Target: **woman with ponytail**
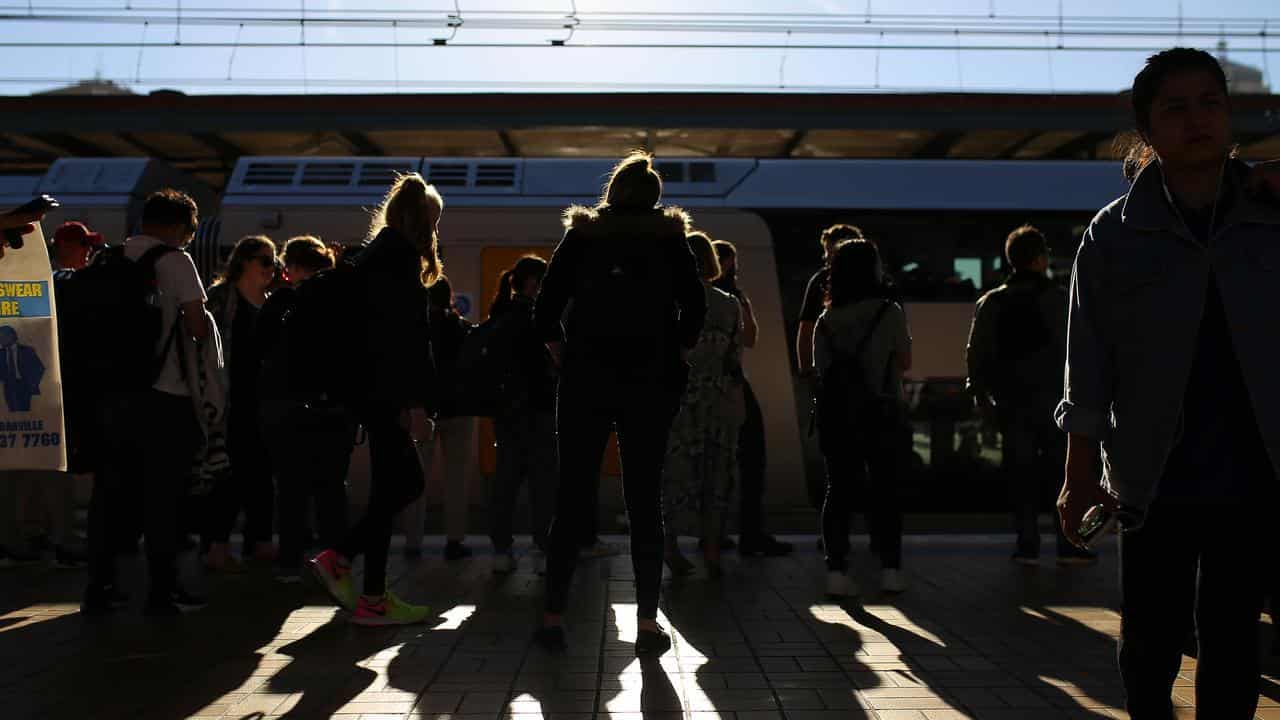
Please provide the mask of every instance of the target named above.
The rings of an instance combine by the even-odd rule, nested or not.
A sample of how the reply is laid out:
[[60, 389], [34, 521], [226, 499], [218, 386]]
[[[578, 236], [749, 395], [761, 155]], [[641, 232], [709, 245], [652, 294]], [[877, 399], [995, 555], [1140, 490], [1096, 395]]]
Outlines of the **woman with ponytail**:
[[[414, 172], [398, 178], [374, 214], [367, 243], [353, 263], [359, 280], [351, 300], [363, 309], [363, 326], [334, 328], [334, 358], [358, 354], [360, 363], [341, 371], [358, 374], [348, 403], [369, 436], [372, 487], [365, 514], [336, 546], [320, 553], [309, 562], [314, 573], [339, 604], [352, 611], [354, 624], [375, 626], [424, 622], [430, 614], [429, 607], [409, 605], [391, 593], [386, 581], [386, 563], [395, 516], [421, 494], [425, 483], [416, 445], [431, 438], [428, 408], [434, 408], [435, 378], [430, 348], [427, 288], [443, 273], [438, 253], [437, 229], [444, 203], [438, 192]], [[362, 593], [357, 597], [351, 581], [351, 561], [360, 554], [366, 558]]]
[[497, 454], [497, 464], [492, 503], [491, 539], [494, 547], [494, 572], [505, 574], [513, 571], [515, 563], [512, 551], [515, 508], [521, 485], [527, 480], [532, 511], [532, 527], [535, 550], [535, 571], [544, 573], [547, 533], [554, 510], [557, 467], [555, 420], [555, 372], [549, 355], [534, 326], [534, 304], [548, 265], [542, 258], [530, 255], [520, 259], [502, 275], [499, 288], [490, 307], [490, 319], [501, 324], [501, 332], [511, 339], [512, 366], [503, 391], [502, 409], [494, 419]]
[[1121, 622], [1119, 665], [1132, 720], [1172, 719], [1171, 691], [1189, 631], [1197, 632], [1196, 713], [1199, 718], [1253, 718], [1259, 698], [1258, 620], [1277, 549], [1273, 520], [1280, 460], [1280, 376], [1276, 372], [1275, 308], [1280, 307], [1280, 204], [1250, 192], [1252, 169], [1232, 157], [1231, 106], [1226, 75], [1214, 57], [1198, 49], [1176, 48], [1153, 55], [1134, 79], [1131, 100], [1142, 144], [1126, 165], [1133, 182], [1127, 194], [1099, 212], [1085, 233], [1076, 258], [1071, 285], [1065, 396], [1056, 414], [1069, 439], [1066, 478], [1057, 506], [1065, 535], [1079, 546], [1093, 539], [1081, 529], [1087, 511], [1120, 522]]

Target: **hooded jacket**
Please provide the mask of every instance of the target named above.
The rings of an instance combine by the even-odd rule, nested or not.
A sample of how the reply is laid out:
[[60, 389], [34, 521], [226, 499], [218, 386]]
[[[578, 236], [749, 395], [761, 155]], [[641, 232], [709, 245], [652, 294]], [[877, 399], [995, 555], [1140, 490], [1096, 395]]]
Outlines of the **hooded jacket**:
[[[679, 348], [691, 349], [698, 343], [707, 304], [694, 257], [686, 239], [691, 219], [681, 209], [621, 210], [575, 206], [564, 212], [565, 236], [553, 254], [535, 307], [534, 323], [542, 342], [564, 342], [564, 378], [571, 379], [577, 372], [634, 381], [660, 380], [679, 359]], [[614, 297], [600, 291], [605, 279], [636, 282], [635, 291], [626, 297]], [[611, 308], [596, 300], [602, 297], [610, 297]]]
[[1065, 395], [1057, 410], [1057, 422], [1066, 431], [1100, 441], [1103, 453], [1104, 486], [1122, 503], [1143, 511], [1153, 500], [1182, 427], [1183, 403], [1195, 353], [1200, 320], [1204, 316], [1210, 274], [1215, 275], [1239, 367], [1273, 471], [1280, 470], [1280, 380], [1274, 366], [1277, 350], [1274, 315], [1280, 303], [1280, 207], [1255, 200], [1242, 190], [1248, 166], [1232, 160], [1225, 171], [1234, 175], [1230, 209], [1207, 247], [1198, 243], [1169, 200], [1158, 163], [1151, 163], [1137, 176], [1128, 194], [1102, 209], [1087, 229], [1077, 255], [1071, 282]]

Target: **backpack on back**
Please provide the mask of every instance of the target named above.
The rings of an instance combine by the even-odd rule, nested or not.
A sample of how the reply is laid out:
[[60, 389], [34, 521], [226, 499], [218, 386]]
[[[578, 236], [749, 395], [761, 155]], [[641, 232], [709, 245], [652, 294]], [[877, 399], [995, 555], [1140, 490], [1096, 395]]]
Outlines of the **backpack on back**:
[[57, 273], [55, 283], [64, 383], [73, 389], [93, 387], [97, 390], [146, 390], [157, 380], [166, 358], [177, 341], [177, 325], [164, 327], [156, 279], [156, 262], [177, 249], [166, 245], [158, 245], [146, 251], [136, 262], [127, 258], [122, 247], [110, 247], [101, 251], [90, 265], [80, 270]]
[[459, 416], [501, 417], [517, 411], [521, 403], [522, 390], [516, 357], [518, 332], [514, 318], [509, 314], [492, 317], [468, 330], [460, 345], [453, 371], [455, 410]]
[[674, 353], [664, 342], [673, 343], [668, 326], [675, 313], [675, 294], [669, 250], [650, 234], [616, 234], [591, 239], [578, 272], [579, 284], [573, 307], [575, 325], [593, 347], [606, 350], [600, 359], [615, 369], [650, 371]]
[[850, 353], [837, 349], [828, 324], [820, 325], [833, 356], [832, 363], [823, 371], [821, 386], [816, 398], [814, 408], [820, 447], [825, 454], [850, 444], [861, 445], [871, 442], [876, 434], [889, 431], [902, 424], [896, 398], [883, 396], [879, 388], [869, 385], [863, 360], [865, 352], [891, 305], [889, 301], [883, 301], [854, 351]]
[[358, 402], [361, 388], [360, 377], [366, 366], [365, 357], [368, 339], [365, 335], [367, 320], [362, 311], [367, 301], [366, 277], [357, 260], [348, 259], [334, 268], [317, 273], [299, 286], [292, 306], [283, 317], [282, 330], [276, 342], [264, 352], [260, 383], [264, 414], [279, 418], [291, 408], [300, 404], [312, 406], [355, 406]]
[[1028, 287], [1007, 287], [1005, 291], [999, 294], [996, 319], [996, 351], [993, 389], [998, 395], [1015, 402], [1045, 385], [1046, 380], [1054, 380], [1053, 376], [1046, 377], [1047, 365], [1054, 360], [1045, 356], [1052, 343], [1052, 335], [1046, 323], [1041, 302], [1046, 287], [1038, 283]]

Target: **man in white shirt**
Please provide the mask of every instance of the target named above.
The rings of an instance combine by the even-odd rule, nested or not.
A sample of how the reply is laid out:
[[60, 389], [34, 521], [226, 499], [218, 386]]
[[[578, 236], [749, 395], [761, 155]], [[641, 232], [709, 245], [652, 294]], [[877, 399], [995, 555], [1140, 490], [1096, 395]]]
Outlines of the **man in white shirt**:
[[[141, 496], [150, 585], [145, 612], [160, 617], [203, 606], [204, 601], [183, 589], [177, 581], [176, 562], [179, 512], [201, 433], [182, 372], [178, 346], [183, 334], [201, 340], [210, 334], [204, 310], [205, 292], [191, 257], [183, 250], [193, 239], [198, 219], [196, 204], [189, 196], [171, 189], [149, 195], [143, 207], [141, 233], [127, 239], [124, 251], [128, 260], [153, 264], [157, 303], [161, 311], [161, 331], [149, 360], [159, 369], [146, 368], [145, 376], [155, 378], [149, 389], [130, 388], [114, 394], [105, 407], [108, 455], [96, 481], [90, 512], [90, 580], [83, 607], [86, 612], [108, 612], [121, 595], [115, 587], [112, 525], [124, 514], [124, 506]], [[127, 482], [139, 482], [142, 493], [129, 493]], [[173, 250], [149, 252], [162, 245]]]

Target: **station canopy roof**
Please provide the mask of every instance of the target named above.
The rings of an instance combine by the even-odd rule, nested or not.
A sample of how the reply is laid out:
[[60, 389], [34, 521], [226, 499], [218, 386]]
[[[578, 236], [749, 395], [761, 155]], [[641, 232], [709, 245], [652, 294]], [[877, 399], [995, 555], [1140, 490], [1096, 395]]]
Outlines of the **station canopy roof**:
[[[440, 157], [470, 156], [565, 157], [613, 157], [640, 147], [668, 157], [1063, 159], [1115, 158], [1115, 138], [1131, 128], [1127, 96], [1120, 94], [1037, 95], [1033, 94], [698, 94], [677, 93], [362, 95], [188, 95], [165, 91], [149, 94], [58, 94], [0, 98], [0, 173], [42, 172], [57, 157], [149, 156], [164, 160], [220, 189], [241, 155]], [[1241, 95], [1233, 98], [1234, 128], [1244, 159], [1280, 158], [1280, 95]]]

